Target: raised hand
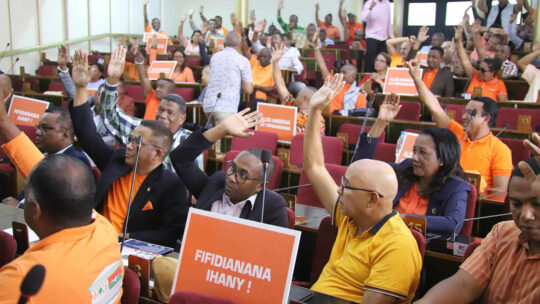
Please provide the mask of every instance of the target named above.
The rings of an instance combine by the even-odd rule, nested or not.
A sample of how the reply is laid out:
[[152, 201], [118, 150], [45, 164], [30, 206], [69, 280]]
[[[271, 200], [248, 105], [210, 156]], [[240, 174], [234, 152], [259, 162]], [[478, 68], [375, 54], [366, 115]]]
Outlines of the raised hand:
[[242, 137], [248, 137], [253, 136], [254, 132], [245, 131], [254, 127], [259, 124], [259, 120], [262, 115], [256, 111], [248, 113], [251, 109], [247, 108], [229, 117], [222, 122], [218, 127], [227, 133], [227, 135]]
[[317, 110], [322, 111], [331, 101], [342, 89], [345, 84], [343, 80], [343, 74], [338, 74], [334, 75], [331, 80], [329, 76], [326, 80], [323, 86], [316, 92], [312, 96], [310, 101], [309, 106], [311, 110]]
[[69, 60], [69, 56], [67, 48], [68, 47], [64, 45], [60, 45], [62, 46], [58, 47], [58, 54], [57, 61], [59, 66], [61, 70], [65, 70], [67, 68], [67, 64]]
[[88, 61], [88, 55], [81, 49], [76, 50], [72, 59], [73, 66], [72, 71], [72, 78], [74, 83], [76, 87], [82, 87], [86, 88], [87, 85], [90, 79]]
[[399, 112], [401, 105], [399, 105], [400, 100], [400, 96], [394, 93], [389, 94], [391, 95], [386, 95], [383, 104], [380, 106], [378, 115], [377, 119], [381, 120], [385, 122], [390, 122], [395, 119], [395, 118]]
[[256, 20], [255, 10], [251, 10], [249, 16], [249, 20], [248, 25], [252, 25], [255, 24]]
[[255, 32], [259, 33], [263, 31], [265, 26], [265, 21], [260, 21], [258, 22], [257, 22], [254, 28], [254, 32]]
[[143, 4], [144, 6], [148, 5], [149, 1], [150, 0], [143, 0]]
[[280, 43], [275, 47], [272, 48], [272, 63], [273, 63], [277, 64], [281, 59], [286, 50], [286, 45], [285, 47], [284, 43]]
[[204, 7], [202, 4], [199, 8], [199, 13], [202, 14], [203, 14]]
[[182, 16], [181, 17], [180, 22], [181, 24], [185, 23], [186, 19], [186, 16], [184, 15]]
[[280, 0], [278, 4], [278, 10], [282, 10], [284, 7], [284, 1], [282, 0]]
[[471, 28], [471, 31], [476, 34], [480, 34], [481, 25], [481, 21], [479, 19], [475, 19]]
[[107, 72], [108, 75], [107, 80], [111, 85], [116, 84], [122, 75], [124, 71], [125, 60], [126, 54], [126, 50], [124, 46], [120, 46], [113, 50], [111, 54]]
[[316, 11], [319, 11], [320, 8], [318, 3], [316, 3], [315, 7]]
[[455, 32], [454, 37], [456, 43], [461, 43], [462, 41], [463, 30], [463, 26], [459, 25], [456, 27], [454, 27]]
[[428, 35], [429, 27], [425, 26], [422, 26], [419, 30], [417, 40], [421, 42], [422, 43], [426, 41], [430, 36]]
[[345, 1], [346, 0], [341, 0], [339, 1], [340, 5], [343, 5]]
[[194, 12], [194, 9], [190, 8], [192, 9], [189, 9], [188, 14], [189, 17], [191, 18]]
[[419, 78], [420, 65], [418, 61], [415, 59], [413, 59], [405, 63], [406, 67], [409, 69], [409, 73], [413, 79], [415, 79]]
[[[536, 193], [538, 202], [540, 202], [540, 175], [536, 176], [534, 172], [530, 166], [524, 161], [520, 161], [518, 166], [523, 175], [530, 185], [532, 190]], [[540, 165], [540, 135], [537, 133], [533, 133], [532, 137], [532, 141], [524, 140], [524, 146], [528, 148], [531, 151], [531, 155], [535, 158], [536, 162]]]

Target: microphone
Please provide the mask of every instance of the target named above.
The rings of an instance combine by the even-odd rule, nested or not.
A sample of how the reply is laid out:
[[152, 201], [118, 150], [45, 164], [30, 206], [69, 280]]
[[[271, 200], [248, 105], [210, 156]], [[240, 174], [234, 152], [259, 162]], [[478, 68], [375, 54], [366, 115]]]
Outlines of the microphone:
[[10, 42], [7, 42], [7, 43], [0, 57], [1, 60], [4, 56], [6, 52], [8, 47], [10, 46]]
[[122, 238], [121, 245], [121, 251], [122, 253], [127, 232], [127, 230], [129, 215], [131, 207], [133, 191], [134, 187], [135, 177], [137, 169], [140, 152], [141, 147], [142, 143], [142, 136], [138, 136], [138, 142], [136, 148], [136, 157], [132, 176], [131, 187], [129, 196], [127, 213], [124, 221]]
[[[360, 144], [361, 136], [364, 132], [367, 122], [367, 118], [369, 111], [366, 111], [360, 132], [356, 145], [355, 150], [351, 159], [351, 163], [356, 160], [355, 159], [358, 151], [358, 148]], [[370, 101], [367, 106], [368, 109], [372, 107], [375, 100], [376, 94], [373, 94], [373, 95]]]
[[19, 61], [19, 57], [17, 57], [15, 61], [15, 63], [14, 61], [10, 68], [6, 74], [10, 74], [14, 68], [14, 65]]
[[265, 198], [266, 187], [267, 179], [267, 172], [268, 166], [270, 162], [272, 159], [272, 154], [269, 150], [263, 149], [262, 152], [261, 157], [261, 161], [263, 164], [263, 189], [262, 204], [261, 219], [261, 223], [263, 223], [264, 218]]
[[460, 144], [460, 148], [461, 148], [466, 138], [471, 125], [473, 120], [477, 113], [477, 110], [475, 109], [474, 108], [471, 112], [471, 117], [467, 125], [464, 135]]
[[480, 220], [492, 218], [508, 216], [512, 214], [513, 213], [509, 212], [508, 213], [493, 215], [478, 217], [474, 218], [464, 219], [458, 223], [453, 233], [452, 240], [454, 243], [457, 235], [458, 228], [461, 228], [460, 225], [462, 226], [465, 222]]
[[294, 189], [310, 186], [313, 186], [310, 184], [301, 184], [303, 185], [292, 186], [288, 187], [280, 188], [273, 190], [274, 192], [278, 192]]
[[509, 124], [506, 124], [502, 127], [504, 128], [500, 130], [495, 136], [495, 137], [499, 137], [503, 132], [509, 128]]
[[20, 290], [21, 294], [18, 301], [18, 304], [22, 304], [27, 303], [31, 296], [36, 295], [42, 286], [45, 277], [46, 271], [44, 266], [40, 264], [36, 264], [30, 269], [24, 278], [20, 286]]
[[215, 107], [216, 107], [218, 101], [219, 101], [221, 97], [221, 93], [220, 91], [217, 95], [216, 100], [213, 106], [212, 111], [209, 117], [205, 126], [205, 129], [208, 129], [209, 125], [211, 121], [211, 119], [215, 111]]

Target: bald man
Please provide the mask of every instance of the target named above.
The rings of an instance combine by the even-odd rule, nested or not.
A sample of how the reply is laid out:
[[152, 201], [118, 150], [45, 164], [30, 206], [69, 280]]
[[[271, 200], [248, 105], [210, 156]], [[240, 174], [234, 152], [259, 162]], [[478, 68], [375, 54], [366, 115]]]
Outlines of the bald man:
[[419, 281], [422, 262], [415, 239], [396, 211], [392, 209], [392, 202], [397, 192], [397, 178], [391, 167], [385, 163], [373, 160], [359, 160], [350, 165], [342, 179], [339, 188], [325, 167], [318, 121], [323, 110], [343, 87], [343, 75], [337, 74], [312, 96], [310, 103], [310, 111], [303, 144], [311, 149], [304, 149], [304, 169], [324, 207], [332, 214], [333, 223], [339, 230], [329, 260], [316, 283], [312, 286], [313, 290], [358, 303], [391, 303], [400, 302], [411, 303]]
[[8, 76], [4, 74], [0, 74], [0, 90], [2, 94], [0, 94], [6, 98], [2, 101], [4, 102], [6, 107], [6, 112], [9, 108], [12, 97], [12, 82], [9, 76]]

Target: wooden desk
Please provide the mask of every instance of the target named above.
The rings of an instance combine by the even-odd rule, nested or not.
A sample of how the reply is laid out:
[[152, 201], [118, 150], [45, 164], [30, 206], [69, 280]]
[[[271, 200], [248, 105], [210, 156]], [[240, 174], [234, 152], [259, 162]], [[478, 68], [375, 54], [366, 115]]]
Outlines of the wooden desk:
[[295, 229], [308, 232], [312, 232], [317, 233], [322, 219], [330, 215], [326, 209], [307, 205], [300, 204], [296, 204], [295, 209], [295, 215], [298, 219], [298, 217], [305, 217], [306, 219], [302, 221], [295, 224]]
[[2, 230], [13, 227], [12, 226], [12, 221], [16, 221], [20, 222], [25, 223], [24, 214], [24, 213], [23, 209], [21, 209], [14, 207], [9, 206], [4, 204], [0, 204], [0, 230]]

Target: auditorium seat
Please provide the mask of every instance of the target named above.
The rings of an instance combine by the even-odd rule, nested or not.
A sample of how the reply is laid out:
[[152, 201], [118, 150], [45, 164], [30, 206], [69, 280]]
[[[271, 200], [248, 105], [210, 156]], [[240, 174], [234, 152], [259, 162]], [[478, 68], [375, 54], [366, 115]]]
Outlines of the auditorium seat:
[[0, 231], [0, 268], [14, 260], [16, 252], [16, 242], [12, 235], [9, 234], [1, 230]]
[[[294, 76], [294, 80], [297, 82], [302, 82], [307, 84], [308, 74], [307, 68], [305, 62], [301, 61], [302, 67], [303, 65], [303, 69], [302, 73], [298, 74], [295, 73]], [[315, 79], [314, 74], [312, 79]]]
[[[321, 52], [321, 54], [324, 59], [327, 66], [328, 70], [335, 70], [335, 60], [336, 62], [335, 54], [330, 52]], [[315, 57], [314, 52], [311, 52], [308, 57], [313, 58]]]
[[194, 98], [194, 88], [177, 88], [179, 87], [175, 88], [175, 93], [179, 95], [187, 102], [189, 102], [193, 100]]
[[36, 138], [36, 131], [37, 131], [35, 126], [21, 125], [17, 125], [18, 128], [27, 135], [30, 140], [35, 144]]
[[38, 67], [37, 74], [39, 76], [43, 76], [52, 77], [57, 76], [56, 73], [57, 65], [42, 65]]
[[186, 65], [189, 67], [196, 67], [201, 66], [201, 57], [186, 57]]
[[288, 218], [289, 226], [290, 229], [294, 229], [295, 225], [295, 218], [296, 220], [295, 212], [291, 209], [287, 207]]
[[[358, 140], [362, 126], [361, 124], [357, 124], [345, 123], [340, 126], [338, 130], [339, 133], [346, 133], [348, 136], [348, 149], [350, 150], [354, 150]], [[385, 141], [385, 132], [384, 130], [380, 137], [379, 142], [380, 143]], [[368, 133], [371, 128], [371, 126], [366, 126], [363, 133]]]
[[98, 55], [88, 55], [88, 61], [89, 65], [91, 65], [98, 62], [99, 59], [105, 60], [104, 56]]
[[188, 291], [180, 291], [173, 294], [169, 300], [168, 304], [206, 304], [210, 303], [215, 304], [241, 304], [238, 302], [209, 295], [205, 295], [200, 293]]
[[509, 129], [518, 129], [518, 121], [519, 115], [527, 115], [531, 116], [531, 129], [535, 130], [536, 126], [540, 126], [540, 109], [532, 109], [518, 108], [518, 109], [502, 107], [503, 108], [499, 108], [499, 112], [495, 124], [495, 128], [503, 128], [507, 124]]
[[[325, 163], [340, 165], [342, 160], [342, 155], [344, 143], [340, 138], [328, 136], [322, 136], [322, 144]], [[290, 156], [289, 163], [295, 165], [299, 167], [303, 167], [303, 152], [304, 134], [298, 134], [293, 137], [292, 142], [290, 146]]]
[[446, 110], [449, 111], [453, 111], [454, 113], [454, 120], [459, 123], [461, 124], [463, 120], [462, 121], [463, 110], [465, 109], [465, 105], [453, 104], [447, 103], [449, 104], [441, 105], [443, 108], [446, 107]]
[[[321, 203], [312, 186], [298, 188], [296, 204], [300, 204], [323, 208], [322, 203]], [[341, 184], [341, 179], [345, 174], [347, 167], [345, 166], [338, 165], [326, 163], [325, 166], [331, 176], [336, 184], [339, 185]], [[312, 184], [308, 177], [304, 170], [300, 176], [299, 185]]]
[[[467, 202], [465, 218], [466, 219], [474, 218], [475, 216], [476, 201], [477, 195], [477, 191], [475, 186], [469, 183], [470, 188], [470, 192], [467, 199]], [[471, 236], [472, 232], [473, 225], [473, 221], [468, 221], [463, 224], [460, 234], [464, 235]]]
[[271, 151], [273, 155], [276, 155], [278, 140], [277, 134], [272, 132], [258, 131], [250, 131], [255, 133], [250, 137], [245, 138], [243, 137], [233, 137], [230, 150], [238, 150], [240, 151], [251, 148], [262, 149], [266, 149]]
[[396, 144], [389, 143], [379, 142], [375, 150], [373, 157], [376, 161], [377, 160], [388, 162], [395, 162], [396, 148]]
[[[272, 176], [267, 185], [268, 189], [276, 189], [280, 186], [283, 164], [280, 158], [272, 154], [272, 158], [274, 162], [275, 166], [274, 174]], [[222, 170], [225, 171], [227, 170], [229, 166], [228, 166], [227, 162], [235, 159], [237, 155], [242, 151], [238, 150], [230, 150], [230, 151], [226, 153], [223, 162]]]
[[417, 243], [419, 251], [423, 260], [424, 256], [426, 246], [426, 242], [425, 238], [422, 233], [414, 229], [410, 229], [411, 232]]
[[523, 144], [523, 140], [521, 139], [509, 138], [499, 137], [499, 138], [502, 142], [508, 146], [511, 151], [512, 157], [512, 162], [515, 167], [520, 162], [518, 161], [524, 160], [529, 157], [530, 157], [530, 152]]
[[144, 101], [145, 99], [142, 89], [139, 85], [126, 85], [125, 88], [126, 94], [131, 97], [136, 101]]
[[135, 272], [126, 266], [124, 266], [124, 275], [122, 288], [123, 292], [121, 299], [121, 304], [134, 304], [138, 303], [140, 291], [141, 288], [139, 278]]
[[59, 92], [63, 91], [63, 87], [62, 82], [56, 81], [52, 81], [54, 82], [50, 82], [48, 87], [48, 91], [59, 91]]
[[[40, 92], [40, 81], [37, 79], [27, 79], [29, 78], [25, 79], [24, 83], [29, 83], [30, 85], [30, 90], [34, 91], [35, 92]], [[23, 91], [23, 79], [21, 78], [16, 78], [13, 82], [13, 90], [18, 93]]]
[[397, 120], [420, 121], [421, 108], [421, 104], [419, 102], [411, 101], [400, 101], [401, 108], [399, 112], [395, 118]]

